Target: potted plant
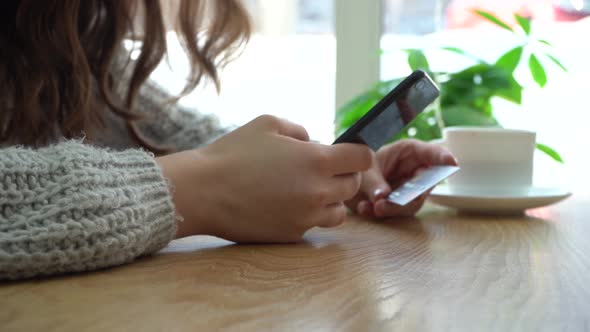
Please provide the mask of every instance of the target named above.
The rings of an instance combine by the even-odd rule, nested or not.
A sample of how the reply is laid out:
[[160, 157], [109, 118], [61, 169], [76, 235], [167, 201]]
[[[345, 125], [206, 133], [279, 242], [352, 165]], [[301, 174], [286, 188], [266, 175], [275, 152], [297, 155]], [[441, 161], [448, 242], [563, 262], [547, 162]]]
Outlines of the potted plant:
[[[520, 29], [516, 30], [489, 12], [476, 10], [475, 13], [501, 28], [526, 37], [522, 44], [509, 50], [491, 64], [456, 47], [444, 47], [443, 50], [456, 53], [474, 60], [477, 63], [457, 72], [433, 72], [423, 51], [418, 49], [406, 49], [408, 64], [412, 70], [421, 69], [427, 72], [437, 83], [441, 90], [440, 98], [414, 120], [409, 128], [397, 135], [393, 140], [404, 138], [414, 138], [427, 141], [440, 138], [445, 127], [454, 126], [501, 126], [494, 114], [491, 98], [498, 97], [521, 105], [523, 87], [514, 76], [515, 71], [519, 65], [526, 61], [533, 79], [541, 87], [545, 86], [548, 78], [544, 67], [539, 59], [544, 57], [565, 71], [567, 70], [558, 59], [550, 54], [552, 45], [545, 40], [531, 38], [531, 21], [515, 13], [515, 17]], [[337, 111], [335, 120], [337, 136], [353, 124], [402, 80], [403, 78], [378, 82], [374, 87], [351, 100]], [[537, 148], [558, 162], [564, 162], [558, 152], [546, 145], [538, 143]], [[525, 50], [531, 50], [530, 54], [525, 58]], [[543, 51], [539, 52], [536, 46], [543, 46]]]

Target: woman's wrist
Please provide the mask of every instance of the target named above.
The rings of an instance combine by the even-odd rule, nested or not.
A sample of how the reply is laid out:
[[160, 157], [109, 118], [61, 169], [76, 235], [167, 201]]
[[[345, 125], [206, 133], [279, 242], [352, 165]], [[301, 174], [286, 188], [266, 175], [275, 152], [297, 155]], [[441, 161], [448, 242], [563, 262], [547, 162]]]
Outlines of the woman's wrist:
[[176, 214], [180, 220], [177, 225], [176, 238], [197, 235], [210, 235], [207, 224], [207, 218], [201, 217], [206, 214], [201, 211], [204, 207], [203, 201], [198, 198], [199, 194], [203, 190], [194, 184], [203, 183], [198, 180], [199, 176], [203, 176], [207, 163], [200, 150], [191, 150], [156, 158], [156, 162], [160, 165], [164, 178], [168, 181], [173, 203], [176, 210]]

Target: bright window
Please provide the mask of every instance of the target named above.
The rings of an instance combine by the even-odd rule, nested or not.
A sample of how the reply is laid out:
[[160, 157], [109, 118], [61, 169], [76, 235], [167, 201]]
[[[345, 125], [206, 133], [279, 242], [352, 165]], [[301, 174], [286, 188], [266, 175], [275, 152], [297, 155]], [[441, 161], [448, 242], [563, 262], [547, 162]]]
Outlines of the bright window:
[[[567, 160], [578, 154], [572, 144], [579, 126], [590, 122], [590, 114], [587, 110], [587, 79], [590, 75], [590, 44], [585, 37], [590, 33], [590, 18], [577, 21], [590, 13], [590, 0], [382, 0], [382, 24], [381, 49], [386, 53], [381, 57], [380, 78], [385, 79], [407, 75], [409, 71], [403, 50], [409, 48], [421, 48], [425, 50], [434, 70], [457, 70], [470, 64], [466, 59], [439, 50], [441, 46], [458, 47], [489, 61], [493, 61], [510, 48], [522, 41], [472, 15], [472, 9], [479, 8], [490, 11], [513, 24], [512, 15], [515, 11], [533, 19], [533, 31], [555, 45], [555, 54], [569, 69], [568, 73], [561, 72], [557, 67], [547, 63], [549, 82], [544, 90], [536, 87], [526, 74], [526, 62], [518, 74], [526, 88], [522, 107], [500, 102], [496, 108], [497, 114], [505, 125], [532, 129], [539, 132], [539, 139], [557, 148]], [[222, 74], [222, 91], [219, 97], [211, 86], [200, 89], [182, 101], [186, 105], [219, 115], [225, 124], [240, 125], [261, 114], [273, 114], [289, 119], [306, 127], [312, 138], [327, 143], [333, 139], [333, 120], [335, 108], [336, 51], [335, 20], [334, 14], [346, 1], [339, 0], [247, 0], [257, 31], [239, 59], [230, 65]], [[165, 83], [173, 91], [179, 90], [183, 83], [163, 64], [154, 75], [156, 79]], [[175, 72], [182, 72], [182, 58], [178, 50], [173, 52]], [[343, 22], [358, 23], [354, 12], [349, 12]], [[359, 66], [374, 60], [358, 58]], [[363, 0], [361, 4], [369, 4], [372, 0]], [[349, 36], [337, 36], [341, 40]]]
[[[517, 27], [513, 13], [532, 18], [533, 37], [539, 37], [549, 41], [555, 46], [551, 52], [569, 69], [566, 74], [545, 57], [539, 58], [547, 70], [548, 82], [545, 88], [539, 88], [530, 77], [527, 60], [523, 62], [515, 74], [520, 83], [524, 85], [523, 102], [521, 106], [500, 100], [495, 101], [494, 112], [504, 126], [536, 130], [538, 140], [555, 148], [562, 154], [570, 171], [582, 172], [590, 158], [572, 142], [590, 141], [590, 137], [585, 128], [590, 121], [587, 98], [587, 79], [590, 75], [590, 43], [585, 37], [590, 31], [590, 0], [453, 0], [384, 0], [384, 31], [381, 41], [381, 47], [385, 52], [381, 60], [381, 79], [388, 79], [407, 75], [410, 71], [406, 61], [406, 55], [402, 50], [410, 48], [424, 49], [434, 71], [455, 71], [472, 64], [468, 59], [448, 52], [439, 51], [442, 46], [457, 47], [490, 62], [497, 60], [500, 55], [523, 42], [525, 37], [517, 37], [505, 30], [492, 25], [473, 13], [473, 9], [482, 9], [491, 12], [512, 26]], [[553, 171], [561, 169], [541, 154], [536, 173], [537, 180], [543, 182], [568, 182], [567, 173]]]
[[[226, 68], [221, 75], [222, 87], [219, 97], [212, 86], [199, 89], [181, 101], [185, 105], [198, 108], [201, 112], [216, 113], [226, 125], [241, 125], [262, 114], [273, 114], [290, 120], [306, 127], [312, 139], [329, 142], [333, 136], [335, 57], [335, 41], [333, 33], [332, 0], [251, 0], [247, 3], [252, 15], [256, 32], [240, 57]], [[182, 73], [184, 59], [181, 51], [173, 41], [174, 48], [172, 53], [175, 72], [171, 72], [164, 63], [153, 76], [157, 80], [163, 82], [173, 91], [179, 91], [182, 85], [177, 73]], [[179, 84], [169, 84], [175, 81]]]

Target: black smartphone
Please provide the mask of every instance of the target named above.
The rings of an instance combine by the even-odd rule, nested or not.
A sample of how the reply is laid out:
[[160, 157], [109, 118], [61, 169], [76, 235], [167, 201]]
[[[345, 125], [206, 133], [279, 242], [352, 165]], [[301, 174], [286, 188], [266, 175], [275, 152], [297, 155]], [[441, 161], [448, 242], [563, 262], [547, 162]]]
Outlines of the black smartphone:
[[356, 143], [365, 144], [375, 151], [390, 140], [407, 126], [419, 114], [440, 95], [440, 91], [432, 79], [423, 71], [417, 70], [405, 79], [390, 92], [352, 126], [336, 139], [333, 144], [344, 143]]

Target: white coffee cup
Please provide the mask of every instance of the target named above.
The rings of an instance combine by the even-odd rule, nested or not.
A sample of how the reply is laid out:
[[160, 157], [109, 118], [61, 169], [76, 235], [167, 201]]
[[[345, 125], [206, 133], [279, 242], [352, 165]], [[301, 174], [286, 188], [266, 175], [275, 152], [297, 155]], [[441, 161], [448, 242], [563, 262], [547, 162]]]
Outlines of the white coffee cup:
[[448, 185], [451, 192], [455, 194], [477, 194], [482, 195], [522, 194], [528, 192], [532, 186], [533, 174], [533, 158], [536, 140], [536, 134], [530, 131], [498, 128], [476, 127], [448, 127], [443, 132], [443, 138], [438, 143], [443, 145], [452, 152], [457, 160], [461, 170], [448, 180]]

